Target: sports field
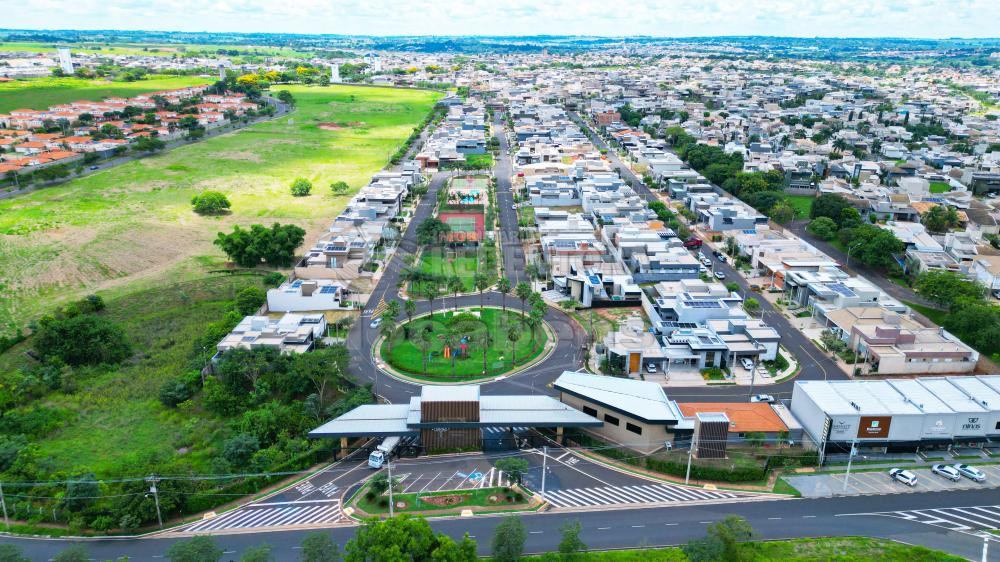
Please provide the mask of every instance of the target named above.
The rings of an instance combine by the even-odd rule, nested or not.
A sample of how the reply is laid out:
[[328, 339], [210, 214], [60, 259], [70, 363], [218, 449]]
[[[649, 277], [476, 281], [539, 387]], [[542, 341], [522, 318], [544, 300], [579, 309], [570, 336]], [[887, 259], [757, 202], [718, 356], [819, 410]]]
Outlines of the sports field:
[[[436, 92], [347, 86], [322, 87], [290, 86], [299, 108], [289, 116], [201, 142], [12, 199], [0, 202], [0, 331], [23, 324], [57, 305], [98, 290], [106, 297], [198, 277], [223, 265], [223, 254], [211, 243], [217, 232], [231, 230], [232, 225], [277, 222], [297, 224], [307, 230], [306, 242], [313, 240], [346, 203], [350, 196], [333, 196], [328, 187], [332, 181], [344, 180], [356, 191], [382, 167], [442, 94]], [[190, 197], [206, 189], [222, 190], [232, 202], [232, 214], [222, 217], [202, 217], [191, 212]], [[295, 177], [306, 177], [316, 186], [310, 197], [292, 197], [288, 187]]]
[[212, 83], [214, 79], [194, 76], [155, 76], [150, 79], [132, 82], [49, 77], [0, 82], [0, 113], [6, 113], [18, 109], [31, 109], [42, 110], [54, 105], [80, 100], [98, 101], [108, 97], [119, 96], [130, 97], [144, 93]]

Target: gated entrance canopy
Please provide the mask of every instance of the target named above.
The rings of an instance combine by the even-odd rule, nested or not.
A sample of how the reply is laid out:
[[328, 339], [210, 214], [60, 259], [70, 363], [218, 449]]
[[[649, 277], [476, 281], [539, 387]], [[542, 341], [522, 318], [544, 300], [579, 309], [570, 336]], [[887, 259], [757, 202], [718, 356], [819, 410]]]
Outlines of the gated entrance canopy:
[[483, 428], [502, 427], [541, 427], [556, 428], [579, 427], [601, 427], [602, 422], [548, 396], [515, 395], [481, 396], [477, 385], [423, 386], [420, 397], [412, 397], [409, 404], [369, 405], [360, 406], [310, 432], [310, 438], [383, 437], [393, 435], [420, 435], [422, 443], [428, 450], [479, 446]]

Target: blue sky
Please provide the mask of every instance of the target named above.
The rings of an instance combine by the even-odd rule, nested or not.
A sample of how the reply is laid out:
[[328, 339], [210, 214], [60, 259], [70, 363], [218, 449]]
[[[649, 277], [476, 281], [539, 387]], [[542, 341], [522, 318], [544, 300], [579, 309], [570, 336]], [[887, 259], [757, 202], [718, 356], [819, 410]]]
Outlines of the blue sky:
[[412, 0], [68, 0], [0, 0], [0, 27], [38, 29], [149, 29], [179, 31], [224, 31], [407, 35], [519, 35], [542, 34], [689, 36], [710, 35], [746, 35], [882, 37], [997, 37], [1000, 33], [1000, 0], [869, 0], [862, 2], [842, 2], [834, 0], [477, 0], [448, 1]]

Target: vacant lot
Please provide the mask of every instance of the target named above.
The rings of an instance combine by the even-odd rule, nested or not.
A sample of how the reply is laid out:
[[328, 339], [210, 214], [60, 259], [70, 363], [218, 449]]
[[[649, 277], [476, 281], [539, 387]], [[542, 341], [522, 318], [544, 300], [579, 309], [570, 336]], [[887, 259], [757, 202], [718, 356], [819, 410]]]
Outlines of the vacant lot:
[[17, 109], [45, 109], [51, 106], [79, 100], [95, 101], [114, 96], [130, 97], [144, 93], [212, 83], [213, 79], [188, 76], [173, 77], [157, 76], [146, 80], [131, 82], [115, 82], [103, 80], [91, 80], [75, 78], [39, 78], [0, 83], [0, 113], [5, 113]]
[[[315, 237], [343, 207], [350, 196], [333, 196], [327, 186], [340, 179], [356, 190], [381, 168], [441, 95], [435, 92], [344, 86], [324, 87], [289, 87], [298, 101], [298, 109], [289, 116], [128, 164], [0, 203], [0, 328], [21, 325], [55, 305], [98, 290], [107, 296], [197, 277], [222, 266], [223, 256], [212, 244], [217, 232], [239, 224], [282, 222], [297, 224], [307, 230], [307, 243]], [[190, 197], [206, 189], [221, 190], [232, 201], [232, 214], [222, 217], [201, 217], [190, 211]], [[301, 175], [315, 184], [311, 197], [291, 197], [288, 184]], [[337, 130], [319, 129], [318, 122], [353, 123]]]

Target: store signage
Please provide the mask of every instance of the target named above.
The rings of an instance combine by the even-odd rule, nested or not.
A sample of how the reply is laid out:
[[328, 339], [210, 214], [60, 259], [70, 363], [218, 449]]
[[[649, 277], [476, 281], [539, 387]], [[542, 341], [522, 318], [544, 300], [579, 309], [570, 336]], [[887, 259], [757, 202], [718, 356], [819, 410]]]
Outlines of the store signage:
[[857, 438], [868, 439], [883, 439], [888, 438], [892, 419], [890, 416], [861, 416], [860, 423], [857, 434]]

